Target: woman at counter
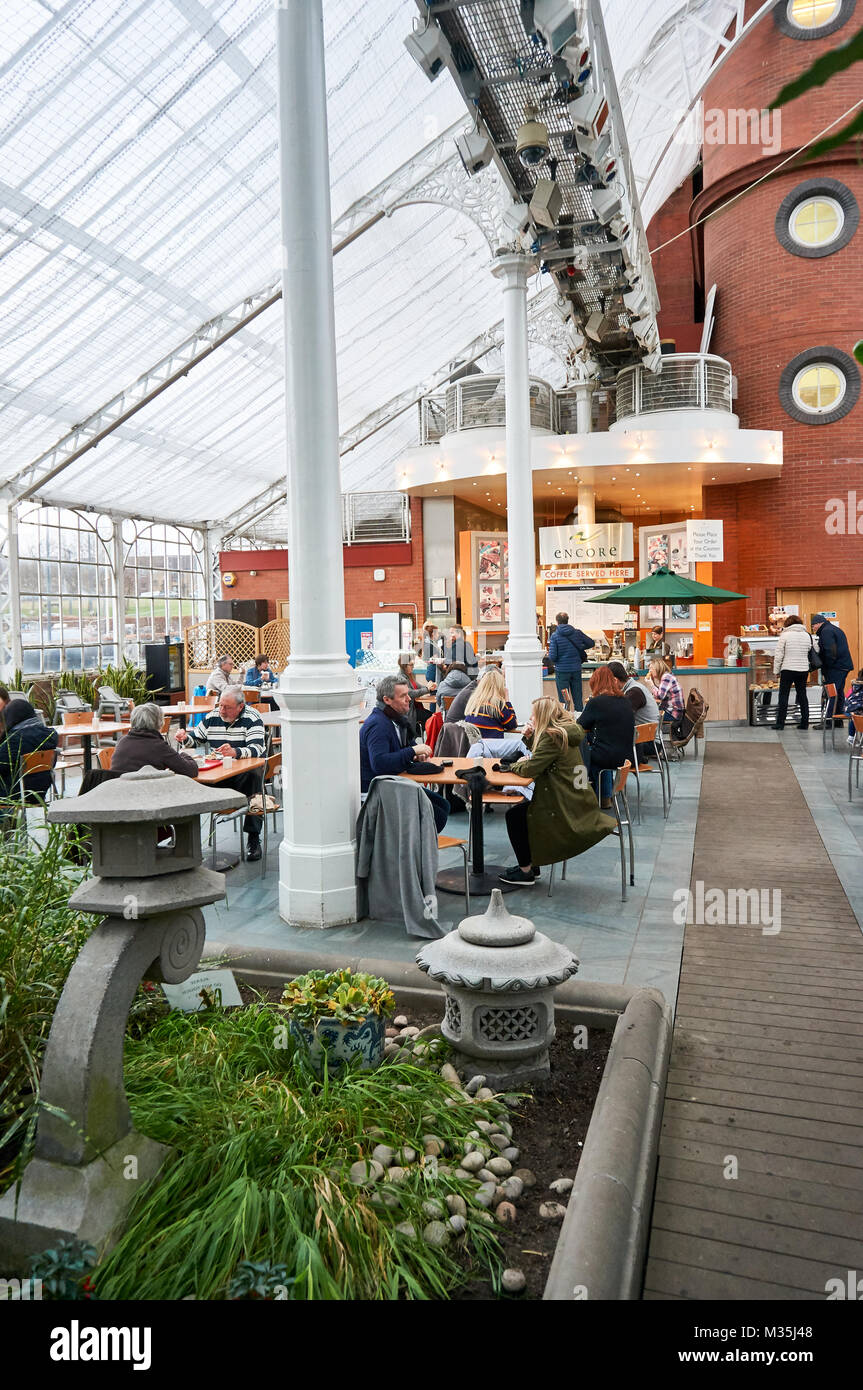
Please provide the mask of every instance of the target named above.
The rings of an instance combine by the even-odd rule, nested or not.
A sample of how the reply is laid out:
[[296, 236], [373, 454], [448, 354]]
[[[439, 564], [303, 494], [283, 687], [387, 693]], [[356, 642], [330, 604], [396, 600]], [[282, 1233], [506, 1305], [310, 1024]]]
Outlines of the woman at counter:
[[579, 723], [588, 735], [582, 750], [589, 776], [603, 807], [611, 805], [610, 796], [601, 797], [602, 772], [610, 772], [612, 782], [614, 771], [632, 758], [635, 724], [635, 714], [631, 702], [622, 693], [619, 682], [607, 665], [592, 671], [589, 682], [590, 697], [579, 715]]
[[581, 786], [576, 773], [583, 765], [580, 749], [585, 731], [553, 696], [533, 700], [531, 716], [525, 729], [525, 741], [531, 748], [530, 756], [513, 765], [511, 770], [521, 776], [532, 778], [535, 785], [531, 801], [523, 800], [506, 813], [507, 831], [518, 863], [501, 874], [501, 882], [531, 887], [538, 876], [540, 865], [557, 863], [579, 855], [615, 830], [615, 820], [599, 812], [593, 791]]
[[802, 732], [809, 729], [809, 708], [807, 688], [809, 668], [809, 654], [813, 647], [813, 641], [798, 615], [792, 614], [786, 618], [774, 652], [773, 665], [774, 676], [779, 676], [779, 691], [775, 729], [780, 732], [785, 726], [790, 691], [793, 684], [800, 714], [798, 727]]

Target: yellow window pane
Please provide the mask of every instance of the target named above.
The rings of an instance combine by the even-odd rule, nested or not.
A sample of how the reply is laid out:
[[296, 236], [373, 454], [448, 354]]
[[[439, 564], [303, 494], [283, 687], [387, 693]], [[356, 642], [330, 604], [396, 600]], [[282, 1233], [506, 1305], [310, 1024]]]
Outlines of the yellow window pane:
[[839, 0], [793, 0], [791, 7], [791, 17], [795, 23], [804, 28], [815, 28], [830, 22], [836, 15], [840, 7]]
[[828, 242], [836, 233], [839, 223], [839, 217], [834, 204], [820, 200], [812, 200], [803, 205], [796, 214], [794, 224], [794, 231], [799, 240], [812, 245], [819, 245]]
[[799, 379], [797, 389], [798, 398], [805, 407], [814, 411], [829, 409], [836, 401], [841, 394], [842, 386], [838, 373], [828, 367], [812, 367], [803, 373]]

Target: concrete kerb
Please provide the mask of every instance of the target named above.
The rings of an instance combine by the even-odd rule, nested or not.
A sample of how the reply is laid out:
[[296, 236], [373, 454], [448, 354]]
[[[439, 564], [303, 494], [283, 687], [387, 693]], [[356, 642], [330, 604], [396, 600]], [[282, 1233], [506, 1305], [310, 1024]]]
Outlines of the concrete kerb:
[[[615, 1031], [544, 1294], [544, 1300], [632, 1300], [640, 1297], [672, 1033], [671, 1011], [659, 990], [629, 988], [573, 979], [555, 990], [555, 1009], [568, 1023]], [[257, 988], [274, 987], [310, 969], [334, 969], [334, 957], [309, 951], [254, 949], [210, 944], [205, 957], [230, 965], [241, 980]], [[338, 965], [387, 978], [405, 1005], [423, 1006], [441, 999], [443, 991], [429, 987], [428, 977], [413, 965], [381, 959], [356, 957], [339, 960]]]

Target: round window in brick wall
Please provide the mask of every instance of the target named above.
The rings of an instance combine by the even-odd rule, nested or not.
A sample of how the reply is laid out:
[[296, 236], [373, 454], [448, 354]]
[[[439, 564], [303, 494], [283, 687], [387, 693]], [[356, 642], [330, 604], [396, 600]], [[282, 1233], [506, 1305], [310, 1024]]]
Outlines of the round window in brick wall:
[[831, 346], [821, 346], [801, 352], [787, 364], [780, 379], [779, 394], [781, 404], [788, 414], [798, 422], [815, 425], [833, 423], [847, 415], [857, 402], [860, 392], [860, 373], [853, 357]]
[[778, 0], [773, 12], [776, 25], [784, 35], [798, 39], [818, 39], [828, 36], [843, 27], [853, 16], [857, 0]]
[[775, 223], [776, 236], [782, 246], [791, 253], [804, 258], [819, 258], [833, 254], [846, 246], [857, 230], [859, 223], [859, 206], [853, 192], [846, 185], [835, 179], [825, 177], [808, 179], [796, 186], [783, 200], [777, 212]]

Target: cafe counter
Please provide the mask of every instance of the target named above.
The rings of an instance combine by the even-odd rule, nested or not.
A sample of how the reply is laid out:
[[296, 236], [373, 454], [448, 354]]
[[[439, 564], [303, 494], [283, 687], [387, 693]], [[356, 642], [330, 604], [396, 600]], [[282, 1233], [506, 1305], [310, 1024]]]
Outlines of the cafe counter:
[[[674, 673], [681, 685], [685, 700], [691, 688], [697, 688], [709, 707], [707, 721], [749, 724], [748, 689], [752, 676], [751, 666], [736, 667], [714, 666], [708, 667], [681, 664], [674, 669]], [[583, 696], [585, 702], [589, 697], [589, 676], [595, 665], [587, 663], [582, 670]], [[546, 694], [556, 694], [554, 677], [547, 677], [544, 684]], [[646, 675], [646, 671], [633, 672], [640, 680]]]

